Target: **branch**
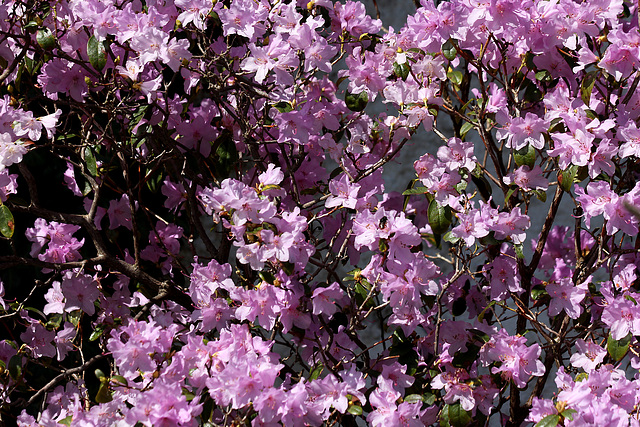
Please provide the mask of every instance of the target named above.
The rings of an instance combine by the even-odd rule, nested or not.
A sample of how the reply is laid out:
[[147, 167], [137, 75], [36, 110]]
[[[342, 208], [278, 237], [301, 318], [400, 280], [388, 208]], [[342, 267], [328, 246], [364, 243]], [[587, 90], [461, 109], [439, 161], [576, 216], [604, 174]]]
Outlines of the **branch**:
[[25, 408], [31, 405], [37, 400], [45, 393], [49, 391], [58, 384], [70, 376], [84, 371], [90, 367], [90, 366], [99, 361], [106, 358], [109, 355], [105, 354], [101, 354], [93, 357], [87, 361], [82, 365], [75, 368], [65, 370], [48, 383], [37, 392], [25, 403], [24, 400], [16, 402], [16, 404], [21, 403], [20, 407]]

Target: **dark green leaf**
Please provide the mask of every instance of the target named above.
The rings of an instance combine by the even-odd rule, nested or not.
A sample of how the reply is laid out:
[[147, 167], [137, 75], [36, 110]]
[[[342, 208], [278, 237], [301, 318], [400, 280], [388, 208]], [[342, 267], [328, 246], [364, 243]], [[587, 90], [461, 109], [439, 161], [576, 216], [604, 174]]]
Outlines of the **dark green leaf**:
[[567, 192], [570, 192], [573, 184], [576, 179], [578, 170], [578, 166], [573, 165], [565, 170], [558, 173], [558, 181], [562, 189]]
[[310, 375], [309, 380], [313, 380], [318, 379], [324, 368], [324, 364], [320, 364], [312, 371]]
[[430, 191], [425, 187], [416, 187], [404, 191], [404, 192], [401, 194], [405, 196], [410, 195], [416, 195], [428, 193]]
[[10, 375], [12, 379], [17, 381], [22, 375], [22, 355], [14, 355], [9, 362], [8, 370]]
[[539, 285], [535, 286], [531, 289], [531, 299], [536, 300], [540, 298], [546, 294], [548, 295], [548, 293], [544, 287]]
[[467, 344], [468, 349], [465, 353], [459, 352], [456, 353], [451, 363], [454, 367], [463, 368], [470, 368], [471, 365], [478, 360], [478, 356], [480, 349], [480, 347], [471, 344]]
[[14, 219], [12, 213], [6, 205], [0, 205], [0, 232], [4, 236], [8, 238], [12, 237], [14, 233], [15, 227]]
[[293, 106], [289, 102], [283, 101], [281, 101], [273, 105], [280, 113], [285, 113], [289, 112], [293, 110]]
[[84, 158], [87, 168], [87, 169], [91, 175], [96, 176], [97, 176], [98, 173], [97, 168], [97, 164], [95, 156], [92, 149], [88, 146], [87, 146], [84, 151]]
[[535, 427], [554, 427], [558, 425], [560, 421], [560, 415], [558, 414], [550, 414], [537, 423]]
[[403, 79], [401, 80], [405, 80], [408, 76], [410, 71], [409, 67], [406, 63], [400, 64], [394, 61], [393, 66], [394, 74], [399, 78]]
[[218, 146], [215, 151], [215, 162], [216, 170], [219, 172], [220, 178], [226, 178], [230, 176], [232, 169], [233, 171], [239, 158], [238, 152], [232, 135], [224, 131], [219, 138], [214, 142], [214, 147]]
[[423, 398], [423, 402], [427, 404], [426, 405], [430, 406], [434, 404], [436, 399], [436, 398], [435, 394], [427, 392], [427, 393], [424, 394]]
[[358, 112], [363, 111], [368, 103], [369, 98], [367, 93], [368, 92], [364, 91], [358, 94], [353, 94], [347, 91], [345, 97], [345, 102], [347, 106], [351, 111]]
[[258, 272], [259, 277], [265, 282], [270, 284], [273, 285], [275, 281], [275, 277], [272, 273], [264, 271], [260, 271], [262, 272]]
[[451, 426], [456, 427], [464, 427], [471, 423], [471, 414], [463, 409], [459, 402], [452, 405], [448, 405], [448, 415], [449, 421]]
[[91, 36], [88, 41], [87, 46], [87, 52], [89, 59], [90, 64], [98, 71], [102, 71], [106, 64], [107, 58], [107, 53], [103, 42], [98, 41], [95, 36]]
[[429, 224], [434, 234], [442, 235], [447, 231], [451, 223], [452, 219], [452, 215], [451, 210], [449, 206], [444, 207], [438, 204], [435, 199], [430, 202], [428, 210], [428, 218]]
[[535, 148], [531, 145], [527, 145], [527, 146], [515, 151], [514, 154], [514, 159], [517, 166], [521, 166], [526, 165], [531, 169], [535, 166], [536, 154]]
[[621, 360], [627, 353], [629, 349], [632, 336], [630, 332], [627, 336], [619, 340], [615, 340], [610, 334], [607, 341], [607, 350], [612, 359], [617, 362]]
[[581, 98], [585, 105], [589, 106], [592, 92], [596, 79], [596, 75], [597, 71], [593, 71], [586, 74], [581, 82], [581, 86], [580, 90]]
[[91, 341], [95, 341], [101, 337], [105, 329], [106, 328], [102, 325], [99, 325], [94, 329], [90, 335], [89, 340]]
[[55, 37], [49, 28], [42, 28], [37, 31], [36, 36], [36, 41], [43, 49], [48, 50], [52, 50], [56, 45]]
[[442, 52], [445, 58], [450, 61], [454, 60], [457, 54], [457, 50], [451, 38], [443, 44], [442, 48]]
[[547, 195], [545, 191], [537, 190], [533, 190], [533, 192], [540, 201], [544, 203], [547, 199]]

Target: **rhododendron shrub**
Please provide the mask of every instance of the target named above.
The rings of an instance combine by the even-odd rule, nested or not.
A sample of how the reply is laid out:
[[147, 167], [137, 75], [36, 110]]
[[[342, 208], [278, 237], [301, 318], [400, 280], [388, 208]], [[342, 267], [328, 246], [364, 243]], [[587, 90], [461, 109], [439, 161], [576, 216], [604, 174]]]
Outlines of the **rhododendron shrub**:
[[[640, 38], [637, 3], [623, 0], [471, 1], [417, 2], [401, 28], [386, 28], [357, 1], [305, 0], [94, 0], [10, 1], [0, 3], [0, 422], [9, 425], [287, 425], [442, 425], [640, 425], [640, 239]], [[419, 151], [408, 183], [382, 171], [408, 148]], [[425, 134], [438, 142], [424, 145]]]

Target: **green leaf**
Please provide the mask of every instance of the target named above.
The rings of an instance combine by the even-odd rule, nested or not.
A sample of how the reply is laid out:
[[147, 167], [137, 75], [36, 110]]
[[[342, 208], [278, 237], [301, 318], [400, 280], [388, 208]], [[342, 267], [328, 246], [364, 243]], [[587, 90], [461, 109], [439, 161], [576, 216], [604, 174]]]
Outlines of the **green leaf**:
[[4, 236], [8, 238], [12, 237], [14, 233], [15, 227], [14, 219], [12, 213], [6, 205], [0, 205], [0, 232]]
[[347, 91], [345, 97], [345, 102], [347, 106], [351, 111], [358, 112], [363, 111], [368, 103], [369, 97], [366, 91], [364, 91], [357, 94], [353, 94]]
[[463, 77], [463, 75], [461, 71], [454, 70], [447, 73], [447, 77], [454, 85], [458, 86], [462, 83]]
[[533, 192], [540, 201], [544, 203], [547, 199], [547, 195], [545, 191], [537, 190], [533, 190]]
[[103, 382], [100, 386], [95, 398], [96, 403], [106, 403], [112, 401], [113, 399], [109, 390], [108, 382]]
[[123, 376], [119, 375], [115, 375], [111, 378], [111, 382], [112, 382], [118, 385], [122, 385], [126, 386], [128, 385], [128, 381]]
[[471, 177], [472, 182], [475, 184], [483, 200], [488, 201], [492, 193], [492, 189], [491, 185], [487, 179], [485, 178], [484, 174], [479, 176], [472, 174]]
[[577, 413], [577, 410], [568, 408], [570, 409], [565, 409], [561, 414], [564, 418], [568, 418], [569, 420], [573, 420], [573, 414]]
[[581, 86], [580, 90], [581, 98], [585, 105], [589, 106], [591, 96], [596, 79], [596, 75], [597, 71], [593, 71], [586, 74], [581, 82]]
[[430, 406], [434, 404], [436, 399], [436, 398], [435, 394], [427, 392], [427, 393], [424, 394], [423, 398], [423, 402], [427, 404], [426, 405]]
[[457, 352], [454, 357], [451, 363], [454, 367], [463, 368], [470, 368], [471, 365], [478, 360], [478, 355], [480, 350], [479, 346], [471, 344], [467, 344], [468, 351], [464, 352]]
[[404, 191], [402, 194], [403, 196], [412, 195], [416, 195], [425, 194], [429, 192], [429, 190], [425, 187], [416, 187]]
[[524, 259], [523, 246], [522, 244], [515, 244], [514, 247], [516, 254], [517, 258], [522, 259]]
[[460, 240], [460, 237], [453, 236], [450, 230], [443, 235], [442, 240], [443, 240], [452, 244], [454, 244]]
[[450, 61], [454, 60], [457, 54], [457, 50], [452, 39], [448, 39], [442, 46], [442, 51], [443, 55], [446, 59]]
[[460, 129], [460, 137], [464, 139], [466, 135], [470, 130], [474, 128], [474, 127], [473, 123], [466, 121], [462, 124], [462, 125]]
[[471, 423], [472, 418], [470, 413], [466, 411], [461, 407], [460, 403], [456, 403], [452, 405], [448, 405], [448, 414], [450, 425], [454, 427], [464, 427]]
[[14, 355], [9, 362], [8, 370], [10, 375], [12, 379], [17, 381], [22, 375], [22, 355]]
[[73, 417], [74, 416], [70, 415], [58, 421], [58, 424], [67, 425], [65, 426], [70, 426], [72, 421]]
[[452, 221], [452, 217], [451, 208], [448, 206], [444, 207], [438, 204], [435, 199], [430, 202], [428, 210], [428, 218], [429, 224], [434, 234], [441, 235], [445, 233], [448, 229]]
[[264, 271], [260, 271], [262, 272], [258, 272], [258, 274], [261, 280], [272, 285], [273, 285], [275, 281], [275, 277], [272, 273]]
[[544, 295], [548, 295], [548, 293], [544, 287], [540, 285], [535, 285], [531, 290], [531, 299], [536, 300], [544, 296]]
[[491, 301], [481, 312], [478, 316], [478, 321], [482, 322], [486, 313], [489, 309], [491, 307], [494, 305], [495, 305], [496, 301]]
[[534, 147], [530, 144], [514, 152], [514, 158], [515, 162], [518, 167], [526, 165], [531, 169], [534, 167], [536, 158], [536, 152]]
[[280, 113], [285, 113], [289, 112], [293, 110], [293, 105], [289, 102], [283, 101], [281, 101], [273, 105]]
[[609, 335], [607, 342], [607, 350], [612, 359], [617, 362], [621, 360], [627, 353], [629, 349], [632, 336], [630, 332], [627, 336], [619, 340], [613, 339], [612, 335]]
[[102, 335], [105, 329], [105, 326], [103, 325], [99, 325], [94, 329], [90, 335], [89, 340], [91, 341], [95, 341], [99, 339]]
[[589, 378], [589, 377], [588, 373], [584, 372], [583, 372], [576, 374], [575, 381], [576, 383], [579, 382], [583, 381]]
[[407, 63], [400, 64], [394, 61], [393, 66], [393, 70], [395, 75], [403, 80], [406, 80], [409, 74], [410, 70], [409, 65], [408, 67]]
[[552, 79], [550, 72], [547, 70], [543, 70], [535, 73], [535, 78], [540, 81], [551, 81]]
[[363, 411], [362, 407], [359, 405], [352, 405], [348, 407], [347, 411], [351, 414], [355, 416], [359, 416], [362, 415]]
[[578, 171], [578, 166], [573, 165], [568, 168], [558, 173], [558, 181], [562, 189], [566, 192], [570, 192], [573, 184], [576, 179]]
[[101, 381], [99, 382], [106, 382], [108, 379], [102, 370], [98, 369], [97, 368], [94, 372], [96, 377], [97, 378]]
[[97, 168], [97, 162], [95, 156], [91, 147], [87, 146], [84, 151], [84, 160], [86, 164], [87, 168], [87, 169], [91, 175], [96, 176], [97, 176], [98, 173]]
[[535, 427], [554, 427], [558, 425], [560, 421], [560, 415], [558, 414], [550, 414], [538, 422]]
[[87, 52], [89, 59], [90, 64], [98, 71], [102, 71], [106, 65], [107, 57], [107, 53], [103, 42], [98, 41], [95, 36], [91, 36], [88, 41], [87, 46]]
[[309, 380], [314, 380], [318, 379], [322, 372], [324, 368], [324, 364], [320, 364], [312, 371], [310, 375]]
[[52, 50], [56, 46], [56, 42], [55, 37], [49, 28], [45, 28], [39, 29], [36, 34], [36, 40], [38, 44], [45, 50]]
[[403, 400], [405, 401], [403, 402], [414, 403], [422, 403], [423, 401], [423, 397], [419, 394], [413, 394], [406, 396]]
[[219, 178], [223, 179], [229, 177], [239, 158], [238, 152], [232, 135], [227, 132], [223, 132], [215, 142], [214, 147], [218, 146], [215, 151], [215, 158], [216, 156], [215, 165], [216, 169], [219, 173]]

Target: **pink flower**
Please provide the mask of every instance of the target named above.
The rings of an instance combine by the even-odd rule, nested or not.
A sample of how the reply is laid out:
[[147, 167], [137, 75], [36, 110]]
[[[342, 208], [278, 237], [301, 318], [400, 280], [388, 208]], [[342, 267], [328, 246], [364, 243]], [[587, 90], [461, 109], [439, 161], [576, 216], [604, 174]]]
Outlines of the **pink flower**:
[[570, 318], [577, 319], [582, 314], [583, 310], [581, 303], [586, 296], [588, 280], [576, 286], [571, 279], [573, 271], [567, 267], [561, 259], [557, 259], [553, 275], [546, 287], [547, 291], [551, 297], [551, 301], [548, 309], [549, 316], [557, 316], [561, 311], [565, 311]]
[[17, 181], [18, 175], [14, 174], [9, 174], [7, 169], [3, 169], [5, 170], [0, 170], [0, 202], [5, 202], [9, 195], [17, 193]]
[[47, 302], [43, 310], [44, 314], [60, 313], [60, 314], [64, 313], [65, 309], [65, 298], [61, 288], [61, 283], [57, 281], [53, 281], [52, 288], [50, 288], [45, 295], [45, 299]]
[[13, 164], [21, 162], [24, 155], [28, 150], [25, 142], [20, 140], [14, 141], [11, 135], [7, 133], [0, 133], [0, 172]]
[[526, 191], [539, 190], [547, 190], [548, 186], [548, 180], [542, 176], [543, 173], [539, 165], [535, 165], [533, 169], [530, 169], [528, 165], [523, 165], [511, 173], [503, 177], [503, 180], [507, 185], [514, 184]]
[[520, 117], [514, 117], [506, 130], [501, 135], [507, 136], [507, 146], [516, 150], [520, 150], [528, 145], [532, 145], [535, 149], [543, 149], [545, 144], [544, 135], [548, 128], [547, 121], [531, 113], [527, 113], [524, 118]]
[[312, 295], [313, 311], [313, 315], [318, 315], [323, 314], [330, 317], [337, 311], [336, 300], [340, 300], [344, 295], [343, 291], [335, 281], [333, 284], [327, 287], [319, 287], [315, 289]]
[[587, 372], [591, 372], [603, 361], [605, 356], [608, 353], [602, 347], [591, 341], [586, 341], [582, 339], [578, 339], [576, 343], [577, 350], [571, 357], [570, 362], [574, 367], [582, 368]]
[[132, 226], [131, 209], [128, 195], [124, 193], [119, 201], [113, 200], [110, 201], [107, 211], [110, 223], [110, 229], [115, 229], [122, 226], [132, 231]]
[[[611, 300], [607, 299], [608, 304], [605, 306], [600, 319], [610, 327], [612, 339], [619, 340], [627, 336], [630, 332], [634, 335], [640, 334], [640, 309], [636, 304], [623, 296], [619, 296]], [[636, 293], [636, 297], [640, 297]]]
[[61, 288], [66, 300], [65, 311], [70, 312], [76, 310], [81, 310], [90, 315], [95, 314], [95, 302], [97, 302], [100, 295], [100, 292], [93, 277], [88, 275], [76, 273], [69, 271], [64, 275]]
[[438, 159], [444, 163], [449, 171], [454, 171], [464, 167], [468, 171], [473, 171], [477, 161], [473, 154], [474, 148], [472, 142], [464, 142], [457, 138], [453, 138], [448, 141], [447, 145], [442, 146], [439, 148], [437, 153]]
[[526, 344], [527, 339], [520, 336], [511, 336], [503, 329], [496, 334], [481, 348], [480, 355], [480, 361], [487, 366], [499, 361], [500, 365], [492, 368], [492, 373], [500, 373], [506, 378], [513, 380], [516, 386], [520, 388], [525, 387], [530, 376], [543, 376], [545, 369], [543, 363], [539, 359], [541, 353], [541, 349], [537, 343], [527, 347]]
[[346, 174], [341, 174], [339, 179], [335, 178], [329, 182], [329, 188], [331, 194], [325, 203], [325, 208], [330, 208], [340, 206], [347, 208], [355, 209], [356, 205], [358, 201], [357, 197], [361, 186], [356, 183], [352, 183]]

